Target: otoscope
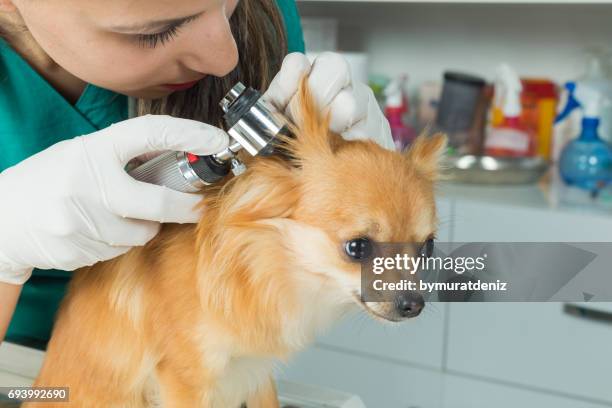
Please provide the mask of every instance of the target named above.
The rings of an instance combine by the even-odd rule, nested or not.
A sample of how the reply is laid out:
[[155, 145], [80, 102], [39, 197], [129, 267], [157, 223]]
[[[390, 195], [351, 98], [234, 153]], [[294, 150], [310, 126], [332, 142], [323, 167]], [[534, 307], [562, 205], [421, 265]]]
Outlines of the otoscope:
[[188, 152], [170, 152], [164, 153], [142, 164], [129, 172], [131, 176], [140, 181], [164, 186], [181, 192], [196, 192], [205, 186], [215, 184], [224, 178], [230, 171], [235, 175], [241, 174], [246, 168], [243, 162], [236, 156], [243, 148], [252, 156], [260, 155], [265, 156], [272, 154], [281, 135], [291, 136], [288, 126], [288, 119], [261, 98], [261, 93], [250, 87], [246, 87], [238, 81], [221, 101], [220, 105], [224, 113], [223, 119], [230, 137], [229, 147], [216, 154], [205, 156], [196, 155]]

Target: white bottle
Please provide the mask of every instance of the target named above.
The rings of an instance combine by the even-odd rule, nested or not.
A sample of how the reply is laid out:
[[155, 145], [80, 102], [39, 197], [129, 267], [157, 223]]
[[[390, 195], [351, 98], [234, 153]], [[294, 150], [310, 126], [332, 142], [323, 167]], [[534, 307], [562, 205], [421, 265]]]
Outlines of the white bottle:
[[522, 124], [520, 118], [522, 110], [521, 99], [521, 95], [523, 88], [518, 74], [507, 64], [502, 64], [498, 69], [497, 74], [496, 89], [498, 101], [503, 106], [502, 110], [504, 118], [501, 125], [490, 129], [486, 137], [485, 144], [485, 154], [493, 156], [498, 156], [521, 157], [530, 156], [533, 151], [533, 137], [529, 132]]

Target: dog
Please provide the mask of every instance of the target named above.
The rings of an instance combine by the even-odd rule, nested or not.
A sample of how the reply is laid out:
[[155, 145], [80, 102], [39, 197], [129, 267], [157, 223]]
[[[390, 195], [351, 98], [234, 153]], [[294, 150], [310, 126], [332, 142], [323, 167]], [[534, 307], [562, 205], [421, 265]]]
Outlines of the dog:
[[200, 205], [204, 214], [198, 224], [165, 224], [157, 236], [143, 247], [135, 247], [123, 256], [76, 271], [60, 308], [36, 386], [69, 387], [69, 403], [41, 403], [40, 407], [166, 407], [241, 408], [271, 408], [279, 406], [272, 375], [274, 366], [311, 343], [316, 335], [348, 312], [360, 308], [377, 319], [396, 322], [418, 315], [425, 303], [418, 293], [401, 292], [394, 302], [367, 302], [362, 299], [359, 257], [375, 242], [432, 242], [437, 224], [434, 189], [447, 139], [442, 135], [420, 136], [406, 153], [386, 150], [369, 140], [347, 141], [329, 129], [329, 114], [320, 113], [303, 78], [292, 110], [296, 125], [291, 127], [295, 136], [282, 142], [287, 155], [252, 159], [245, 173], [212, 190], [205, 191]]

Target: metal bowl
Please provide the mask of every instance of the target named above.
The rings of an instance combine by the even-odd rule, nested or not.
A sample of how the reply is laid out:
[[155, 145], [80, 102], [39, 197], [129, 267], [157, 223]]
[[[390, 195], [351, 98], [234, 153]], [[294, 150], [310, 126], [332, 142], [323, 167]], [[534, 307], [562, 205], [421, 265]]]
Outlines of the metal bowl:
[[449, 181], [473, 184], [507, 184], [511, 185], [522, 184], [529, 184], [537, 182], [546, 171], [548, 167], [548, 163], [544, 159], [536, 157], [532, 158], [502, 158], [489, 156], [485, 156], [463, 155], [465, 156], [447, 157], [445, 164], [446, 171]]

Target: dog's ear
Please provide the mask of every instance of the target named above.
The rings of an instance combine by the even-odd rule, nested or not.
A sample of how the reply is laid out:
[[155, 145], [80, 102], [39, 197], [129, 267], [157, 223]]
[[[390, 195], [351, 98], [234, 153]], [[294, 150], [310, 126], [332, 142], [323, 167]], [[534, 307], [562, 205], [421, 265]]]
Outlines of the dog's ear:
[[308, 87], [308, 76], [304, 75], [301, 79], [296, 96], [291, 102], [289, 108], [291, 115], [294, 119], [294, 123], [291, 128], [294, 138], [286, 141], [285, 146], [290, 156], [298, 163], [296, 163], [300, 168], [305, 160], [320, 158], [327, 159], [338, 146], [340, 137], [329, 130], [330, 116], [329, 111], [321, 112]]
[[409, 166], [411, 166], [418, 172], [431, 181], [438, 179], [440, 171], [440, 165], [442, 157], [446, 151], [447, 143], [447, 138], [445, 134], [437, 133], [432, 136], [422, 135], [416, 139], [405, 153], [404, 156], [407, 161]]

